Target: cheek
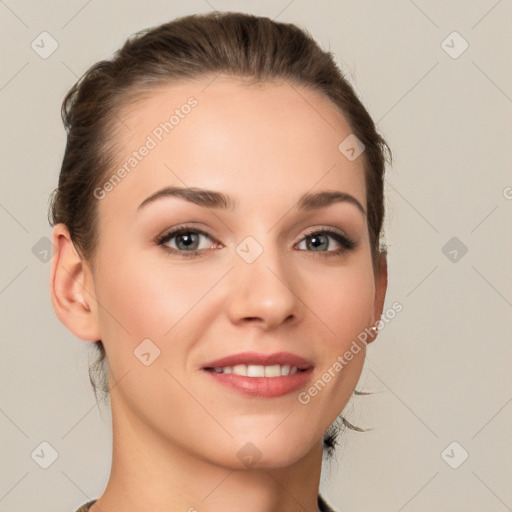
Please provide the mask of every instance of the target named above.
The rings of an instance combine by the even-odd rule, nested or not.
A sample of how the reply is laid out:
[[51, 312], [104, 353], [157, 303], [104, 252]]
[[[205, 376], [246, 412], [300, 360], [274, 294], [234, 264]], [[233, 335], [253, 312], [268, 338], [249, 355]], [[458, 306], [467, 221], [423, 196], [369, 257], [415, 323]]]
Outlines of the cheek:
[[326, 334], [321, 337], [322, 348], [319, 352], [319, 363], [315, 381], [299, 395], [299, 402], [311, 416], [321, 418], [324, 423], [322, 427], [327, 428], [340, 413], [350, 398], [360, 376], [364, 361], [366, 351], [358, 336], [365, 335], [365, 328], [370, 328], [374, 301], [375, 287], [372, 269], [367, 265], [352, 265], [327, 276], [322, 273], [316, 276], [316, 280], [308, 279], [308, 305], [320, 320], [316, 325]]
[[[102, 339], [106, 349], [109, 366], [115, 381], [128, 374], [118, 390], [135, 410], [146, 402], [147, 394], [150, 393], [154, 402], [150, 409], [154, 409], [157, 399], [169, 400], [169, 391], [178, 392], [165, 368], [175, 374], [175, 369], [185, 366], [188, 345], [194, 337], [184, 336], [183, 329], [187, 327], [187, 315], [204, 292], [203, 288], [194, 283], [189, 273], [177, 272], [165, 275], [162, 268], [144, 259], [144, 255], [127, 252], [122, 253], [114, 248], [105, 247], [102, 262], [96, 278], [97, 286], [98, 314]], [[175, 343], [180, 338], [183, 343]], [[163, 391], [155, 394], [155, 389]]]
[[367, 266], [352, 266], [334, 273], [316, 275], [308, 280], [306, 303], [317, 316], [330, 336], [326, 336], [327, 340], [332, 339], [335, 345], [344, 345], [351, 342], [361, 331], [370, 326], [374, 302], [375, 286], [372, 272]]
[[208, 279], [200, 280], [190, 279], [190, 273], [177, 271], [170, 275], [163, 272], [162, 266], [156, 265], [154, 261], [145, 261], [144, 256], [128, 253], [118, 254], [113, 250], [97, 277], [97, 289], [98, 301], [105, 307], [99, 311], [105, 333], [130, 333], [131, 338], [160, 338], [176, 324], [199, 299], [204, 292]]

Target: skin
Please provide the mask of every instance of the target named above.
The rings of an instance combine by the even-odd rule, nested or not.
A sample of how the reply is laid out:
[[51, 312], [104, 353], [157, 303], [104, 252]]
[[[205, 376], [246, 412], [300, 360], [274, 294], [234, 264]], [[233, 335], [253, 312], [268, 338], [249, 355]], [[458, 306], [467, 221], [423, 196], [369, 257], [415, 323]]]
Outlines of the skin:
[[[346, 405], [359, 379], [366, 352], [363, 348], [306, 406], [297, 401], [298, 391], [278, 398], [247, 397], [217, 384], [200, 368], [208, 361], [243, 351], [271, 352], [290, 351], [312, 361], [315, 367], [308, 387], [347, 350], [360, 332], [376, 323], [382, 312], [387, 283], [385, 261], [379, 269], [373, 269], [366, 216], [350, 202], [339, 202], [317, 210], [299, 212], [294, 206], [303, 193], [333, 190], [349, 193], [367, 209], [363, 157], [350, 162], [337, 147], [352, 131], [343, 116], [319, 93], [280, 81], [251, 87], [236, 78], [223, 77], [161, 87], [123, 112], [122, 119], [129, 128], [119, 135], [118, 165], [143, 144], [156, 126], [194, 95], [199, 104], [115, 188], [99, 201], [98, 248], [91, 263], [80, 258], [63, 224], [54, 226], [53, 239], [56, 248], [51, 277], [52, 302], [59, 319], [79, 338], [93, 342], [102, 339], [107, 353], [113, 424], [113, 461], [109, 483], [91, 512], [225, 511], [268, 512], [317, 511], [323, 434]], [[166, 186], [198, 187], [227, 193], [238, 204], [231, 210], [205, 208], [176, 197], [166, 197], [137, 209], [147, 197]], [[154, 240], [167, 230], [184, 223], [209, 233], [201, 238], [201, 256], [194, 258], [169, 253]], [[306, 242], [310, 228], [341, 230], [357, 243], [355, 248], [327, 258]], [[160, 356], [147, 367], [133, 354], [138, 345], [148, 337], [160, 350]], [[264, 249], [254, 262], [248, 263], [234, 250], [249, 235]], [[262, 453], [254, 467], [245, 466], [236, 454], [249, 441]], [[342, 247], [331, 237], [323, 253]], [[167, 245], [183, 248], [175, 237]]]

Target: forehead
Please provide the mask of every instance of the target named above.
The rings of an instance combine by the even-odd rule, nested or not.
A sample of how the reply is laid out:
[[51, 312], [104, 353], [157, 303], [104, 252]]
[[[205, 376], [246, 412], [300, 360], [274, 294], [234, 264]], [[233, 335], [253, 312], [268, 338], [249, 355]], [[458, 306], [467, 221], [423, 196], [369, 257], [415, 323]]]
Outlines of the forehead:
[[141, 197], [154, 192], [156, 187], [164, 185], [194, 186], [221, 190], [242, 200], [252, 197], [268, 200], [275, 194], [298, 196], [314, 188], [331, 188], [340, 189], [356, 195], [364, 206], [366, 199], [363, 158], [349, 160], [338, 146], [351, 135], [351, 128], [343, 115], [323, 94], [285, 81], [250, 84], [240, 79], [222, 76], [160, 86], [141, 95], [136, 101], [126, 104], [119, 116], [125, 126], [120, 132], [113, 173], [124, 166], [127, 175], [109, 196], [113, 199], [122, 200], [120, 192], [124, 189], [131, 202], [134, 194]]

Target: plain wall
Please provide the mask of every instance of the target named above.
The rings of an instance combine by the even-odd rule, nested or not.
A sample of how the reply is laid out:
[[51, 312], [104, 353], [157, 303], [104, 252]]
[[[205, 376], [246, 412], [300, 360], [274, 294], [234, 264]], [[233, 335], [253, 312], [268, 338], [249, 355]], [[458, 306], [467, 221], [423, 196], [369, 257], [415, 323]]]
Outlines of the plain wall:
[[[373, 430], [363, 433], [348, 431], [342, 436], [336, 460], [324, 466], [321, 491], [336, 508], [343, 511], [470, 512], [501, 512], [512, 509], [512, 339], [510, 325], [512, 301], [512, 221], [512, 76], [512, 2], [488, 0], [456, 1], [242, 1], [73, 1], [33, 2], [12, 0], [0, 3], [1, 67], [0, 71], [1, 159], [0, 223], [2, 234], [2, 263], [0, 269], [0, 303], [2, 333], [0, 429], [1, 433], [0, 512], [71, 512], [87, 500], [99, 497], [107, 483], [111, 459], [110, 409], [98, 410], [86, 372], [92, 345], [77, 339], [58, 322], [50, 302], [48, 284], [50, 264], [45, 252], [51, 232], [46, 216], [49, 193], [56, 187], [65, 141], [59, 110], [65, 93], [91, 64], [112, 54], [132, 32], [187, 14], [217, 10], [245, 11], [304, 26], [343, 66], [393, 151], [395, 161], [386, 178], [387, 209], [386, 236], [389, 249], [389, 285], [386, 308], [398, 300], [404, 307], [370, 346], [358, 389], [375, 394], [353, 397], [344, 412], [351, 422]], [[30, 45], [45, 30], [58, 42], [57, 50], [44, 59]], [[44, 441], [55, 449], [59, 458], [46, 470], [31, 455]]]

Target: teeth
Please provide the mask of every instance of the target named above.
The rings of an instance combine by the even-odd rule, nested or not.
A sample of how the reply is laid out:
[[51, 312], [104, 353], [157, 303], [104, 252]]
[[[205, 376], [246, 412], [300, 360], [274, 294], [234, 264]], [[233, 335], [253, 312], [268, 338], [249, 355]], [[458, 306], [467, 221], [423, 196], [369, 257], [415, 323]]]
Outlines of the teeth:
[[237, 375], [243, 375], [247, 376], [247, 366], [245, 365], [236, 365], [231, 369], [233, 369], [233, 373]]
[[257, 365], [248, 365], [246, 371], [246, 375], [250, 377], [264, 377], [265, 375], [265, 367]]
[[262, 367], [264, 368], [264, 376], [267, 377], [277, 377], [281, 376], [281, 369], [280, 365], [276, 364], [276, 365]]
[[240, 364], [232, 367], [221, 367], [213, 368], [213, 371], [217, 373], [232, 373], [236, 375], [252, 377], [275, 377], [292, 375], [297, 373], [298, 369], [296, 366], [284, 365], [279, 365], [279, 364], [267, 366], [259, 365], [250, 365]]

